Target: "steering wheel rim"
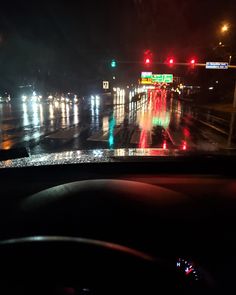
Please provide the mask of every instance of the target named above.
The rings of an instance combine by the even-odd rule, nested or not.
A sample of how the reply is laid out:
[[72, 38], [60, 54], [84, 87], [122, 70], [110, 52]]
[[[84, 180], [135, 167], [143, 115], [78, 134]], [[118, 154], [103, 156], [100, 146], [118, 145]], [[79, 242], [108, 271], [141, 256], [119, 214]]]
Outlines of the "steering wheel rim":
[[[167, 267], [155, 258], [145, 253], [123, 246], [107, 242], [75, 237], [47, 236], [36, 236], [7, 240], [0, 242], [0, 251], [1, 267], [4, 271], [1, 275], [0, 282], [10, 284], [14, 281], [15, 286], [27, 284], [38, 284], [39, 278], [42, 285], [55, 285], [74, 286], [78, 283], [76, 280], [82, 281], [85, 286], [89, 286], [104, 293], [109, 285], [116, 285], [116, 291], [120, 292], [122, 288], [137, 290], [151, 288], [150, 290], [158, 286], [159, 289], [165, 286], [171, 272]], [[24, 270], [21, 274], [23, 261], [25, 262]]]

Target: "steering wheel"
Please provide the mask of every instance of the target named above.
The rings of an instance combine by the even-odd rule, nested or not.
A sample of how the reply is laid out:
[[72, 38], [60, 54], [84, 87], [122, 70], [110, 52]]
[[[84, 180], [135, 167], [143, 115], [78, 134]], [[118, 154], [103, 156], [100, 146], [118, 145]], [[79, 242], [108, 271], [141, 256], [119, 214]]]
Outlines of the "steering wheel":
[[[65, 184], [50, 188], [28, 197], [20, 202], [19, 207], [20, 215], [12, 221], [14, 237], [21, 237], [0, 243], [1, 282], [16, 282], [20, 285], [31, 285], [39, 287], [44, 285], [78, 287], [80, 291], [74, 294], [83, 294], [91, 289], [92, 294], [154, 294], [160, 290], [166, 293], [175, 290], [177, 278], [175, 264], [170, 266], [167, 261], [157, 259], [159, 253], [163, 258], [163, 248], [169, 254], [173, 248], [178, 251], [176, 237], [181, 240], [181, 233], [178, 229], [183, 227], [187, 217], [198, 213], [188, 198], [182, 194], [162, 187], [133, 181], [105, 179], [101, 180], [88, 180]], [[129, 249], [119, 245], [129, 245]], [[143, 253], [133, 249], [142, 249]], [[31, 236], [28, 238], [20, 238], [23, 236]], [[79, 236], [87, 238], [75, 238]], [[150, 256], [144, 253], [152, 253]], [[28, 294], [24, 290], [23, 295]]]
[[153, 257], [130, 248], [111, 243], [100, 241], [73, 237], [45, 236], [36, 236], [2, 241], [0, 244], [0, 257], [1, 265], [0, 290], [6, 294], [97, 294], [140, 294], [141, 291], [145, 293], [149, 290], [150, 292], [164, 290], [170, 290], [171, 274], [175, 274], [167, 266]]

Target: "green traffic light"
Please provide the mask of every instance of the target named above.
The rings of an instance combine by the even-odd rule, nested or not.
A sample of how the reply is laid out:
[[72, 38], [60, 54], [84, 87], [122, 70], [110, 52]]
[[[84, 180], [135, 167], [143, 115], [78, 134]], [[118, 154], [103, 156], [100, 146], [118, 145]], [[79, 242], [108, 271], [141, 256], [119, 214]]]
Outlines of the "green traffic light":
[[114, 68], [117, 66], [117, 62], [114, 60], [112, 60], [111, 63], [111, 67]]

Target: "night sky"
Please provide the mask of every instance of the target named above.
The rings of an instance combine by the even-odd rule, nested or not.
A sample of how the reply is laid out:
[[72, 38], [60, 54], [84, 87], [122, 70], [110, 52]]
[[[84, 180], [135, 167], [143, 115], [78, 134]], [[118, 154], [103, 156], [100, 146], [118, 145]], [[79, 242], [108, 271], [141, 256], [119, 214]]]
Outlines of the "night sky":
[[[220, 25], [225, 21], [231, 23], [231, 45], [234, 46], [234, 35], [236, 15], [236, 0], [230, 0], [197, 0], [128, 0], [124, 1], [112, 0], [102, 0], [100, 1], [47, 1], [36, 1], [21, 1], [17, 4], [8, 2], [1, 4], [0, 15], [0, 72], [1, 78], [0, 85], [2, 89], [10, 91], [12, 87], [34, 82], [42, 87], [61, 91], [71, 89], [75, 91], [92, 87], [108, 74], [107, 68], [110, 59], [114, 58], [118, 60], [141, 61], [145, 49], [151, 49], [156, 60], [162, 60], [171, 53], [182, 61], [193, 54], [204, 60], [206, 52], [218, 42]], [[127, 72], [131, 72], [130, 67]]]

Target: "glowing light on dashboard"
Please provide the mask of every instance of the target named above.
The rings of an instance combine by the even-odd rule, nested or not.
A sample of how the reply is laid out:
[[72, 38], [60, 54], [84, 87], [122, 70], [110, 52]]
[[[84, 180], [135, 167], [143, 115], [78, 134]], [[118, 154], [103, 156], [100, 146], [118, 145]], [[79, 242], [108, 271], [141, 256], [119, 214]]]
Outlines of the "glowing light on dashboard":
[[198, 281], [201, 276], [198, 269], [193, 263], [188, 261], [184, 259], [179, 258], [176, 265], [179, 272], [181, 272], [185, 276], [191, 279], [191, 280]]

